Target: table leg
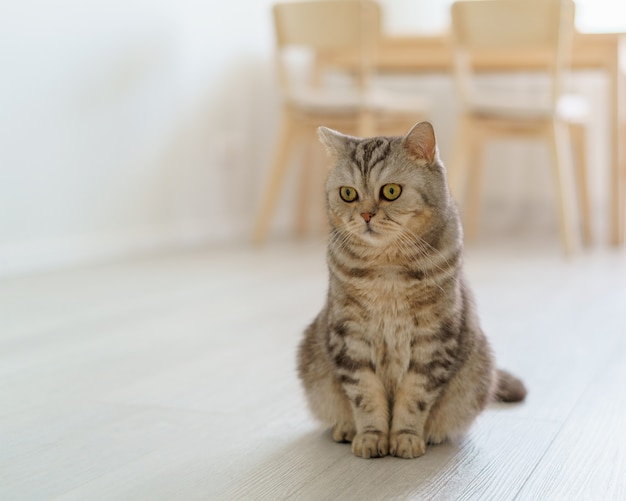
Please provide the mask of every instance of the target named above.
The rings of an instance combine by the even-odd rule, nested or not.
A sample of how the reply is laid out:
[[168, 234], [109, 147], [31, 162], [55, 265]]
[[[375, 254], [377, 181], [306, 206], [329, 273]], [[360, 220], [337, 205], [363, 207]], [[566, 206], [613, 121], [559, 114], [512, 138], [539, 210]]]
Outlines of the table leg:
[[624, 244], [625, 222], [625, 188], [626, 180], [624, 147], [623, 142], [624, 124], [626, 116], [626, 79], [623, 69], [626, 57], [626, 40], [621, 36], [617, 41], [610, 71], [612, 103], [611, 110], [611, 147], [610, 156], [611, 160], [610, 173], [610, 243], [617, 246]]

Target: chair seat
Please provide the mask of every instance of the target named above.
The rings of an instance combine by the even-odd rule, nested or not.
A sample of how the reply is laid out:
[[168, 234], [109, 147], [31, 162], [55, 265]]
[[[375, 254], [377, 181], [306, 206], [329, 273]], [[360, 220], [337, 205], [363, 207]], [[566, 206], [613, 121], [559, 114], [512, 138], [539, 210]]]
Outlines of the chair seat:
[[343, 89], [339, 90], [311, 90], [301, 91], [293, 95], [288, 99], [288, 103], [302, 111], [310, 113], [343, 114], [355, 113], [363, 110], [399, 114], [415, 115], [416, 113], [423, 114], [429, 110], [429, 104], [427, 100], [413, 94], [393, 92], [383, 89], [375, 89], [362, 94], [354, 90]]
[[586, 100], [580, 96], [571, 94], [565, 94], [558, 99], [555, 111], [548, 103], [544, 104], [548, 99], [522, 99], [518, 96], [512, 96], [499, 95], [486, 97], [481, 96], [474, 99], [468, 111], [476, 116], [488, 118], [510, 118], [520, 120], [536, 120], [547, 119], [555, 117], [569, 123], [584, 123], [589, 113], [588, 104]]

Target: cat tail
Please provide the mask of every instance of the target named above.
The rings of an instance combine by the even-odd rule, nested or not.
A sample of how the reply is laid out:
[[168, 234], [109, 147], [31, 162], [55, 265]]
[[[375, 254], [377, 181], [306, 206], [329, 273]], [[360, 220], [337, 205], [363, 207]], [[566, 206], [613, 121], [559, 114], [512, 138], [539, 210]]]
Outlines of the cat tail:
[[504, 402], [516, 402], [523, 401], [526, 396], [527, 392], [526, 388], [522, 381], [507, 371], [498, 368], [496, 372], [497, 376], [497, 385], [493, 400]]

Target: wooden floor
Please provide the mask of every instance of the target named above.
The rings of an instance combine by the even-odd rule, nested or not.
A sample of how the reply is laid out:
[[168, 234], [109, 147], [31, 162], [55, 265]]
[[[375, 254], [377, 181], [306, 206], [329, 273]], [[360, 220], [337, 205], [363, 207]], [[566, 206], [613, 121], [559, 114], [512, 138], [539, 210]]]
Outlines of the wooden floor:
[[173, 255], [6, 280], [0, 283], [0, 500], [243, 500], [247, 499], [348, 500], [416, 499], [545, 500], [626, 500], [626, 251], [597, 250], [566, 260], [560, 254], [558, 241], [547, 246], [484, 246], [467, 251], [466, 270], [476, 294], [483, 325], [502, 365], [524, 378], [530, 391], [527, 402], [517, 406], [493, 405], [481, 416], [464, 440], [430, 448], [423, 458], [364, 460], [353, 456], [348, 445], [338, 444], [309, 417], [295, 371], [295, 351], [302, 331], [324, 301], [326, 282], [323, 246], [318, 242], [272, 245], [262, 250], [226, 249]]

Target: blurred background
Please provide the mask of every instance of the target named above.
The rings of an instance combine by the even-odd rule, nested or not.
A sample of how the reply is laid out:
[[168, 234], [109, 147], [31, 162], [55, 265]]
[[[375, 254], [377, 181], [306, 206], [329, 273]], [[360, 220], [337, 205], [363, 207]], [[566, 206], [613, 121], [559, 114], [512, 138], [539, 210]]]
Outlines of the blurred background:
[[[230, 2], [115, 0], [72, 1], [4, 0], [0, 7], [0, 277], [162, 250], [230, 242], [249, 242], [278, 132], [280, 98], [274, 68], [275, 45], [270, 0], [241, 0]], [[550, 174], [542, 146], [516, 144], [490, 150], [488, 157], [481, 234], [506, 238], [507, 233], [521, 231], [554, 233], [556, 225]], [[605, 243], [607, 177], [605, 169], [608, 145], [607, 125], [609, 111], [606, 76], [602, 72], [578, 71], [572, 83], [591, 102], [588, 153], [597, 242]], [[403, 35], [438, 33], [448, 29], [450, 0], [381, 0], [385, 33]], [[449, 153], [457, 112], [450, 75], [439, 73], [393, 76], [399, 85], [429, 99], [444, 161]], [[620, 1], [578, 0], [576, 24], [581, 31], [626, 31], [626, 9]], [[290, 235], [293, 200], [284, 195], [272, 223], [270, 237]], [[495, 168], [504, 154], [511, 165], [505, 170]], [[528, 211], [537, 217], [528, 225]]]

